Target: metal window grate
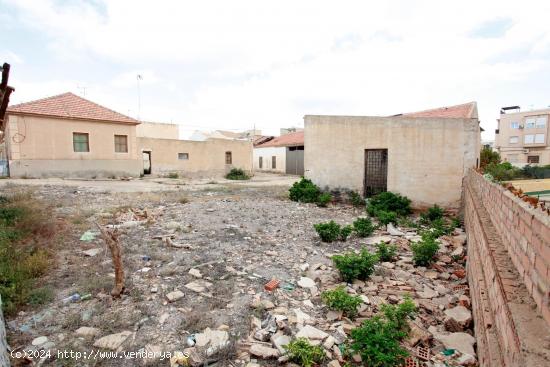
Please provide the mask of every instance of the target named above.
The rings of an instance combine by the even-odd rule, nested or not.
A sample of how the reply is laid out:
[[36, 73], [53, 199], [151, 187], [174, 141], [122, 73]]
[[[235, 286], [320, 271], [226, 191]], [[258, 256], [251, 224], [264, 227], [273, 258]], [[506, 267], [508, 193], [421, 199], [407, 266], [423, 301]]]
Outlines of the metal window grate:
[[365, 151], [365, 166], [364, 193], [366, 197], [369, 197], [377, 194], [381, 192], [387, 191], [387, 173], [388, 153], [387, 149], [369, 149]]

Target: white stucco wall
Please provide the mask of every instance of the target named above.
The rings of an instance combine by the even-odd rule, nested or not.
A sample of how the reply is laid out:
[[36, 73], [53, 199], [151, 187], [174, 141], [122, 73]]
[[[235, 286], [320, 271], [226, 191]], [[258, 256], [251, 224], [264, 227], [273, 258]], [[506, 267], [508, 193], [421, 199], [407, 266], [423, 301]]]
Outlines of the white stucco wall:
[[[253, 148], [253, 163], [255, 171], [274, 172], [286, 173], [286, 147], [265, 147], [263, 148]], [[274, 169], [272, 166], [272, 158], [274, 155], [276, 158], [276, 166]], [[259, 163], [259, 157], [262, 157], [263, 161], [262, 167], [260, 170]]]

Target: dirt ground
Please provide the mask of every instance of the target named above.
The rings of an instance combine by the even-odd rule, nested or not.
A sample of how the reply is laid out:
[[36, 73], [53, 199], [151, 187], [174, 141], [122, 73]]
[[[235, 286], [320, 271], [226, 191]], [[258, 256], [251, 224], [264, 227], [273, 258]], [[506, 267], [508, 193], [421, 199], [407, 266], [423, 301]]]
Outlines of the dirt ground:
[[[10, 346], [16, 350], [37, 349], [53, 351], [53, 356], [41, 360], [38, 365], [67, 366], [124, 366], [147, 365], [170, 366], [168, 359], [124, 359], [92, 357], [97, 339], [122, 332], [122, 342], [107, 349], [122, 351], [151, 351], [171, 353], [189, 348], [188, 340], [206, 329], [227, 331], [230, 345], [216, 353], [208, 353], [207, 361], [232, 366], [249, 363], [251, 356], [247, 352], [249, 335], [255, 323], [263, 321], [274, 308], [291, 324], [305, 322], [327, 330], [341, 330], [342, 326], [326, 320], [326, 311], [316, 290], [298, 286], [296, 282], [306, 275], [320, 282], [320, 288], [340, 282], [331, 265], [330, 255], [349, 250], [356, 250], [373, 241], [353, 237], [346, 242], [322, 243], [313, 229], [313, 224], [330, 220], [349, 225], [356, 217], [365, 215], [364, 210], [341, 204], [320, 208], [315, 205], [292, 202], [287, 197], [288, 188], [296, 178], [291, 176], [261, 175], [248, 182], [202, 181], [155, 179], [128, 181], [4, 180], [2, 190], [10, 190], [25, 185], [38, 197], [57, 203], [54, 215], [65, 220], [68, 229], [59, 245], [55, 265], [40, 285], [54, 290], [54, 302], [40, 307], [26, 310], [7, 320]], [[445, 288], [465, 284], [465, 280], [454, 276], [450, 267], [439, 296], [433, 279], [424, 278], [425, 269], [414, 270], [412, 275], [398, 274], [394, 279], [391, 264], [377, 269], [377, 281], [417, 292], [426, 292], [426, 283], [435, 294], [430, 297], [445, 297]], [[117, 226], [120, 233], [126, 277], [126, 290], [121, 299], [113, 300], [109, 294], [114, 282], [114, 272], [110, 255], [95, 226], [94, 222]], [[403, 268], [410, 269], [410, 254], [405, 237], [391, 241], [401, 245]], [[430, 313], [441, 318], [437, 323], [427, 316], [428, 325], [442, 326], [442, 309], [435, 302]], [[265, 283], [274, 278], [281, 280], [280, 287], [273, 293], [263, 291]], [[57, 351], [83, 352], [81, 359], [61, 358]], [[81, 296], [90, 295], [88, 299], [67, 303], [62, 300], [76, 293]], [[372, 292], [368, 297], [401, 295], [406, 292], [385, 292]], [[374, 284], [354, 284], [357, 293], [368, 294], [367, 289]], [[90, 242], [79, 239], [88, 231], [95, 237]], [[260, 361], [264, 365], [277, 363], [277, 359]], [[384, 230], [377, 230], [373, 237], [387, 235]], [[37, 347], [32, 345], [40, 337], [45, 337]], [[96, 253], [90, 256], [83, 252], [95, 249]], [[450, 301], [446, 298], [440, 303], [448, 305]], [[455, 305], [459, 294], [453, 295]], [[178, 291], [182, 293], [168, 301]]]

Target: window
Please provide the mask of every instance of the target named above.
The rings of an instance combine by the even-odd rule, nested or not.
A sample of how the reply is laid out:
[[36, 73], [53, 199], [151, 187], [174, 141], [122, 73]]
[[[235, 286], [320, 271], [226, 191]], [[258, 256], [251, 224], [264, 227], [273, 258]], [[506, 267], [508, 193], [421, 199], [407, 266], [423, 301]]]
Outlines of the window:
[[276, 156], [272, 156], [272, 169], [276, 169]]
[[510, 124], [510, 128], [513, 129], [519, 129], [519, 122], [511, 122]]
[[513, 163], [517, 163], [518, 161], [518, 154], [509, 154], [507, 157], [508, 162]]
[[536, 118], [535, 125], [536, 128], [546, 128], [547, 118], [547, 116], [540, 116]]
[[89, 134], [87, 133], [73, 133], [73, 148], [74, 152], [89, 152]]
[[127, 153], [128, 151], [127, 135], [116, 135], [114, 136], [115, 142], [115, 152], [120, 153]]
[[188, 160], [189, 158], [189, 153], [178, 153], [178, 160]]
[[535, 156], [528, 156], [527, 159], [527, 163], [531, 164], [532, 163], [538, 164], [539, 162], [539, 156], [537, 155]]
[[228, 151], [226, 152], [225, 153], [225, 163], [228, 164], [232, 164], [232, 152]]
[[527, 118], [526, 120], [525, 127], [528, 128], [534, 128], [536, 124], [535, 121], [537, 120], [534, 118]]
[[261, 157], [259, 157], [259, 168], [262, 169], [263, 167], [263, 158]]
[[534, 142], [537, 144], [544, 144], [545, 142], [545, 134], [535, 134], [535, 138]]
[[519, 142], [519, 140], [518, 136], [511, 136], [509, 139], [509, 143], [511, 144], [515, 144]]
[[527, 144], [533, 144], [534, 142], [534, 135], [525, 135], [524, 138], [524, 143]]

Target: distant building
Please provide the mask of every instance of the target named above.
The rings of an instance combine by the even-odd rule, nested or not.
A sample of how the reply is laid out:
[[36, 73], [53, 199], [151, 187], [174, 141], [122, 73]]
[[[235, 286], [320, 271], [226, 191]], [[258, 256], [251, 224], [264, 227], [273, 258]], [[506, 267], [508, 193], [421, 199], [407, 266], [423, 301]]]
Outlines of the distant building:
[[481, 143], [482, 148], [488, 148], [493, 149], [494, 147], [494, 140], [482, 140]]
[[533, 164], [546, 165], [550, 164], [550, 144], [548, 139], [549, 129], [549, 122], [550, 108], [544, 109], [521, 112], [519, 106], [502, 107], [498, 123], [498, 127], [495, 133], [495, 149], [500, 153], [502, 161], [507, 161], [513, 164], [520, 165]]
[[305, 130], [302, 128], [295, 127], [291, 127], [289, 128], [281, 128], [280, 130], [280, 134], [281, 136], [287, 134], [297, 132], [302, 132]]
[[338, 190], [353, 190], [367, 197], [385, 191], [397, 192], [410, 198], [414, 206], [420, 208], [437, 204], [444, 207], [459, 207], [462, 191], [462, 181], [469, 169], [478, 166], [480, 149], [480, 129], [476, 102], [386, 117], [372, 116], [327, 116], [305, 115], [305, 176], [322, 188]]
[[208, 139], [218, 139], [241, 140], [254, 140], [255, 137], [261, 136], [261, 130], [248, 130], [241, 132], [236, 132], [220, 130], [217, 130], [210, 132], [195, 130], [190, 137], [189, 140], [196, 141], [204, 141]]
[[142, 174], [159, 174], [177, 173], [181, 176], [217, 177], [224, 174], [234, 167], [252, 171], [252, 142], [248, 140], [235, 140], [211, 138], [204, 142], [180, 140], [178, 126], [174, 124], [143, 123], [71, 93], [59, 95], [8, 107], [4, 144], [0, 156], [7, 158], [10, 177], [87, 177], [138, 176]]
[[298, 175], [304, 175], [304, 131], [300, 132], [289, 133], [279, 137], [275, 137], [263, 143], [254, 146], [253, 155], [254, 171], [274, 172]]

